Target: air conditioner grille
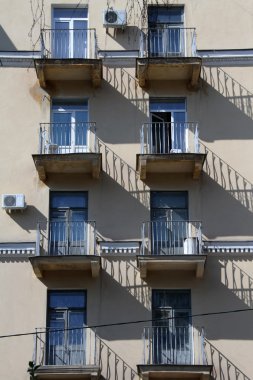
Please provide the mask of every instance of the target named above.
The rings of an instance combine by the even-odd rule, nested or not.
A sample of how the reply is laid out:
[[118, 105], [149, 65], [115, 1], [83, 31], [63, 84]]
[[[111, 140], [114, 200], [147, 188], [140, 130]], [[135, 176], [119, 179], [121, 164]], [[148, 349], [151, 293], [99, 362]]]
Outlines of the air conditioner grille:
[[106, 22], [110, 24], [112, 23], [112, 24], [117, 22], [118, 16], [116, 12], [114, 11], [110, 11], [112, 10], [108, 11], [105, 14], [105, 18]]
[[12, 195], [8, 195], [4, 197], [4, 202], [5, 206], [7, 206], [11, 207], [16, 206], [16, 197]]

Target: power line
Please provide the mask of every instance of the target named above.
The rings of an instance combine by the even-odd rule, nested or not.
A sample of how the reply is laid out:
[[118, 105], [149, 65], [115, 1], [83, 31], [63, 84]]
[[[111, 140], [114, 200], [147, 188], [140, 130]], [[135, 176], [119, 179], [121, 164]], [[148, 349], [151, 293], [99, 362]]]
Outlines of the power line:
[[[154, 319], [137, 320], [135, 321], [120, 322], [105, 324], [85, 326], [82, 327], [82, 329], [92, 329], [107, 327], [110, 327], [127, 325], [143, 323], [161, 321], [159, 322], [164, 321], [173, 320], [179, 318], [181, 318], [181, 316], [175, 317], [177, 316], [173, 316], [173, 317]], [[237, 309], [224, 311], [204, 313], [194, 314], [189, 315], [188, 318], [191, 318], [210, 316], [230, 314], [244, 312], [253, 311], [253, 308], [249, 308], [247, 309]], [[25, 336], [34, 335], [38, 334], [38, 330], [33, 332], [2, 335], [1, 334], [0, 339], [5, 338], [18, 337]], [[74, 330], [81, 330], [80, 326], [75, 328], [59, 329], [50, 329], [51, 332], [56, 332]], [[48, 332], [49, 328], [45, 328], [44, 330], [40, 330], [39, 333], [43, 334]], [[162, 326], [165, 327], [167, 326]]]

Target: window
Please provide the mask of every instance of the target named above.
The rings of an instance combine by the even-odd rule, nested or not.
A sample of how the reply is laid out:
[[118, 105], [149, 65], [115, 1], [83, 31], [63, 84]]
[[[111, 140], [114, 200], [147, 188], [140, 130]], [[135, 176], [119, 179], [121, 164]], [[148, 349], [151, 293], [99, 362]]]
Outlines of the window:
[[90, 130], [88, 120], [88, 100], [78, 101], [72, 101], [52, 100], [52, 113], [51, 117], [52, 121], [51, 125], [50, 138], [51, 150], [54, 148], [56, 152], [62, 154], [67, 153], [76, 153], [87, 152], [89, 149], [89, 134]]
[[88, 192], [50, 192], [50, 212], [49, 235], [49, 251], [51, 255], [62, 255], [87, 254], [88, 250], [88, 226], [87, 222], [88, 214]]
[[151, 192], [151, 210], [152, 232], [151, 236], [152, 240], [152, 254], [156, 255], [179, 254], [183, 254], [184, 242], [187, 236], [188, 220], [188, 193], [185, 191], [165, 191], [157, 192]]
[[191, 295], [189, 290], [153, 290], [152, 295], [152, 320], [158, 319], [153, 322], [153, 364], [192, 364], [192, 342], [191, 319]]
[[148, 8], [148, 17], [149, 39], [149, 55], [154, 56], [164, 57], [171, 56], [179, 56], [184, 55], [185, 47], [185, 39], [183, 25], [184, 7], [178, 7], [174, 6], [172, 7], [152, 6]]
[[85, 329], [82, 328], [86, 323], [86, 292], [78, 290], [72, 291], [48, 291], [48, 303], [47, 328], [47, 340], [46, 365], [84, 365], [86, 361], [85, 355], [86, 353], [86, 340]]
[[55, 8], [53, 11], [53, 25], [54, 33], [52, 37], [52, 44], [53, 58], [88, 58], [88, 37], [87, 33], [88, 15], [88, 8]]
[[150, 117], [152, 125], [150, 139], [151, 145], [149, 148], [153, 154], [162, 154], [187, 152], [187, 132], [186, 113], [186, 102], [184, 98], [167, 98], [161, 99], [150, 98]]

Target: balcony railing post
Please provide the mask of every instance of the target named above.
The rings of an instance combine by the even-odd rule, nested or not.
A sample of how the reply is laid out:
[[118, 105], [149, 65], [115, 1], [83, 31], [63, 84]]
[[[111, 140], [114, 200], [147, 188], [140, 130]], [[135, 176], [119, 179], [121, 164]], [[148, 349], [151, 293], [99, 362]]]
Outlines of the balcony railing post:
[[[92, 58], [92, 59], [97, 57], [97, 40], [96, 33], [95, 29], [43, 29], [40, 36], [42, 56], [45, 58], [68, 59], [75, 58]], [[71, 44], [70, 41], [74, 41]]]
[[193, 58], [194, 56], [195, 58], [197, 49], [196, 46], [196, 31], [197, 30], [193, 29], [192, 36], [192, 45], [191, 47], [192, 51], [191, 52]]
[[40, 254], [40, 223], [37, 223], [36, 239], [36, 256], [39, 256]]
[[142, 237], [142, 241], [141, 254], [144, 255], [145, 255], [145, 223], [143, 223], [142, 226], [142, 234], [141, 232]]
[[34, 340], [34, 347], [33, 360], [34, 364], [38, 364], [37, 361], [37, 342], [38, 338], [37, 336], [38, 332], [36, 327], [35, 331]]
[[141, 154], [148, 154], [193, 153], [199, 153], [198, 123], [180, 122], [165, 122], [161, 121], [161, 122], [146, 123], [141, 126], [140, 131], [140, 150]]

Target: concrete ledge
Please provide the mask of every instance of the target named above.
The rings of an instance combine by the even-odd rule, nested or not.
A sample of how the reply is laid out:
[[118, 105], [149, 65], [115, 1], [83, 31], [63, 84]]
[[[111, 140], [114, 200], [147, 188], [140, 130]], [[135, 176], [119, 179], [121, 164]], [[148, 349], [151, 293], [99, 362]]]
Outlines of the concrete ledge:
[[35, 59], [34, 62], [37, 75], [41, 87], [47, 90], [48, 82], [61, 81], [90, 81], [94, 87], [100, 86], [102, 79], [102, 59], [52, 59], [45, 58], [41, 59]]
[[140, 179], [145, 180], [148, 174], [157, 173], [178, 173], [176, 174], [188, 173], [192, 174], [193, 179], [199, 179], [201, 174], [204, 162], [206, 158], [206, 154], [198, 153], [170, 153], [166, 154], [137, 154], [136, 161], [136, 169], [140, 175]]
[[36, 169], [38, 173], [40, 180], [45, 181], [48, 174], [52, 173], [67, 174], [90, 174], [94, 178], [98, 178], [100, 174], [102, 166], [102, 153], [68, 153], [66, 154], [36, 154], [32, 155]]
[[177, 380], [181, 379], [202, 380], [211, 380], [212, 365], [170, 365], [165, 364], [161, 365], [137, 365], [138, 372], [143, 380], [164, 379], [168, 379]]
[[30, 257], [29, 259], [33, 267], [34, 272], [37, 277], [41, 279], [44, 275], [44, 272], [51, 271], [81, 271], [90, 272], [93, 277], [98, 277], [100, 271], [101, 265], [101, 259], [99, 256], [91, 255], [69, 255], [65, 256], [40, 256]]
[[184, 254], [180, 255], [149, 255], [137, 256], [137, 260], [138, 266], [140, 270], [140, 278], [145, 279], [149, 273], [161, 271], [192, 271], [197, 278], [202, 278], [204, 274], [204, 271], [206, 259], [206, 255], [200, 254]]
[[38, 380], [42, 379], [46, 379], [51, 380], [57, 379], [61, 380], [84, 379], [96, 380], [99, 379], [100, 370], [99, 366], [92, 365], [82, 366], [56, 366], [50, 365], [52, 366], [42, 366], [37, 369], [36, 374]]

